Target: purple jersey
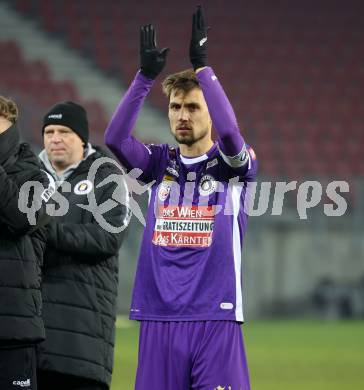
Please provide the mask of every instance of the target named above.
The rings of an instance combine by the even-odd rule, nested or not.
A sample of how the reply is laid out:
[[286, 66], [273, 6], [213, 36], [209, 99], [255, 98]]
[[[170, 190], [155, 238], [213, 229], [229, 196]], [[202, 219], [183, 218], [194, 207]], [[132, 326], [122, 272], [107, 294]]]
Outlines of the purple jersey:
[[165, 145], [144, 145], [130, 135], [142, 103], [154, 82], [138, 73], [116, 111], [106, 131], [105, 142], [127, 168], [140, 168], [143, 172], [141, 179], [147, 183], [155, 181], [150, 192], [147, 222], [142, 242], [136, 274], [130, 314], [130, 318], [138, 320], [184, 321], [197, 320], [228, 320], [243, 321], [242, 298], [241, 251], [247, 223], [247, 216], [244, 211], [244, 205], [247, 183], [255, 178], [257, 166], [256, 156], [252, 148], [245, 143], [240, 133], [233, 110], [217, 78], [210, 67], [197, 74], [214, 126], [219, 136], [218, 142], [204, 155], [192, 158], [183, 157], [178, 150]]
[[247, 216], [244, 212], [244, 205], [246, 182], [255, 177], [256, 161], [254, 153], [249, 146], [246, 154], [247, 162], [243, 168], [235, 169], [226, 162], [216, 143], [206, 154], [195, 158], [186, 158], [180, 155], [179, 150], [171, 148], [167, 145], [149, 145], [150, 157], [148, 168], [143, 172], [143, 181], [150, 182], [156, 180], [151, 189], [146, 226], [143, 238], [136, 275], [130, 315], [131, 319], [168, 320], [232, 320], [243, 321], [241, 273], [241, 250], [247, 222]]

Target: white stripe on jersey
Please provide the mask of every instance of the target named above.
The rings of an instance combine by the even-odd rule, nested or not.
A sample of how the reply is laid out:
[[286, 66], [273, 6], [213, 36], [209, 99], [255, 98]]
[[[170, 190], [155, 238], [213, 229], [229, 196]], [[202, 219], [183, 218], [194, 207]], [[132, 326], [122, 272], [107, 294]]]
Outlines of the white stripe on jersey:
[[207, 153], [202, 155], [197, 157], [191, 158], [187, 158], [181, 155], [180, 154], [180, 158], [183, 164], [185, 165], [189, 165], [193, 164], [206, 160], [208, 157]]
[[152, 190], [150, 186], [147, 190], [148, 194], [148, 207], [149, 205], [151, 200]]
[[238, 218], [240, 206], [240, 200], [242, 188], [241, 186], [234, 185], [231, 192], [233, 209], [233, 252], [234, 260], [235, 276], [236, 292], [235, 315], [236, 321], [244, 321], [243, 312], [242, 287], [241, 280], [242, 276], [241, 269], [242, 269], [241, 258], [241, 248], [240, 231], [239, 227]]

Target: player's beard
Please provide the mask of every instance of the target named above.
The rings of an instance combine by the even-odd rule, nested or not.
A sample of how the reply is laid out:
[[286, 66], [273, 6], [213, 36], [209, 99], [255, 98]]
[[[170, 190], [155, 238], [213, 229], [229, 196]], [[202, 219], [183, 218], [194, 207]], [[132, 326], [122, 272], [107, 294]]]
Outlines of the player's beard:
[[186, 145], [190, 147], [201, 140], [201, 139], [205, 138], [208, 133], [208, 131], [207, 129], [203, 131], [196, 137], [194, 136], [193, 132], [190, 133], [186, 135], [178, 135], [178, 133], [175, 133], [174, 136], [175, 140], [180, 144]]

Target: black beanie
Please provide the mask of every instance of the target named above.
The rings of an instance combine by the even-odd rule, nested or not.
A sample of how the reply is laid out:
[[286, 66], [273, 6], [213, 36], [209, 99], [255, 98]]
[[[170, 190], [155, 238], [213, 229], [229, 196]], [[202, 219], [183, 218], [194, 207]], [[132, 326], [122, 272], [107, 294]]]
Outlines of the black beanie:
[[42, 134], [44, 134], [44, 128], [47, 126], [52, 124], [57, 125], [63, 125], [68, 127], [72, 129], [82, 140], [86, 144], [88, 143], [89, 135], [88, 123], [87, 114], [83, 107], [71, 101], [66, 101], [54, 105], [44, 117], [43, 122]]

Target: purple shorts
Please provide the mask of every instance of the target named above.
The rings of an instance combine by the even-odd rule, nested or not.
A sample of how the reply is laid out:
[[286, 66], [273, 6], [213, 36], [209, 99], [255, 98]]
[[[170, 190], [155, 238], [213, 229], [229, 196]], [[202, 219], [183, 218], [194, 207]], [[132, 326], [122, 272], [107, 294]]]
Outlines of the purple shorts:
[[249, 376], [243, 342], [243, 338], [240, 324], [232, 321], [163, 322], [153, 321], [141, 321], [140, 330], [138, 365], [136, 379], [135, 390], [190, 390], [194, 389], [203, 390], [250, 390]]

